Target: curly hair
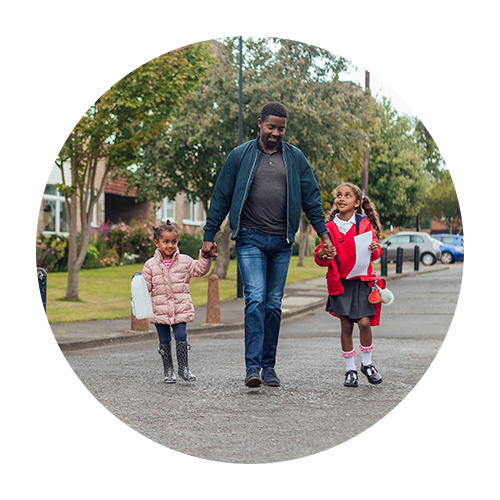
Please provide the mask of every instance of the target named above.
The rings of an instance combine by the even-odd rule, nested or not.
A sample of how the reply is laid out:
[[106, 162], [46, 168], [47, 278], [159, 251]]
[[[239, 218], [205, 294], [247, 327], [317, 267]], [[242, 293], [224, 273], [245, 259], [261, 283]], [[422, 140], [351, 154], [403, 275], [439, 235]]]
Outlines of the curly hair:
[[270, 102], [266, 104], [262, 107], [260, 119], [263, 123], [270, 115], [279, 117], [288, 118], [288, 112], [286, 107], [282, 104], [278, 102]]
[[171, 231], [176, 233], [177, 237], [179, 237], [179, 233], [177, 228], [171, 224], [170, 220], [167, 220], [165, 224], [163, 224], [158, 227], [152, 226], [154, 232], [154, 236], [153, 236], [155, 240], [159, 240], [164, 231]]
[[[360, 206], [364, 211], [371, 224], [373, 229], [379, 238], [381, 236], [382, 228], [379, 220], [377, 211], [375, 206], [368, 196], [363, 196], [360, 188], [352, 183], [347, 182], [338, 186], [333, 192], [334, 200], [336, 197], [337, 191], [340, 187], [345, 186], [349, 187], [355, 195], [357, 201], [360, 201]], [[326, 220], [331, 222], [339, 211], [334, 203], [334, 206], [327, 215]]]

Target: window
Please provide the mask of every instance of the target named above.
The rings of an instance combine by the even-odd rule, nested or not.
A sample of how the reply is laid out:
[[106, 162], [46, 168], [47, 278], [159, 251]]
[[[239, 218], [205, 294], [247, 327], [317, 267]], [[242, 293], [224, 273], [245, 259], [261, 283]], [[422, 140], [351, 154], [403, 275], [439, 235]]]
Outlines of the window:
[[65, 204], [64, 196], [61, 195], [54, 185], [47, 184], [43, 196], [43, 233], [54, 233], [59, 234], [64, 233], [68, 233], [69, 229]]
[[424, 241], [423, 237], [416, 235], [412, 235], [411, 238], [411, 242], [414, 243], [424, 243]]
[[403, 244], [410, 243], [410, 235], [397, 235], [399, 236], [395, 236], [391, 241], [391, 244]]
[[168, 220], [175, 223], [175, 201], [169, 200], [168, 198], [164, 198], [160, 208], [157, 212], [157, 218], [165, 222]]
[[[69, 227], [64, 196], [60, 194], [54, 185], [47, 184], [44, 192], [43, 201], [43, 232], [49, 234], [53, 233], [58, 234], [69, 234]], [[91, 227], [96, 228], [98, 227], [97, 211], [97, 202], [93, 208], [92, 212]], [[102, 195], [98, 202], [101, 206], [102, 212], [104, 208], [104, 195]], [[87, 207], [89, 206], [90, 200], [88, 200]]]
[[[94, 205], [92, 212], [91, 227], [96, 228], [100, 227], [97, 221], [97, 207], [99, 203], [101, 206], [101, 210], [104, 210], [104, 193], [103, 195], [102, 193], [100, 198]], [[90, 198], [89, 196], [87, 203], [87, 212], [90, 205]]]
[[440, 237], [438, 238], [441, 242], [449, 244], [457, 244], [457, 238], [455, 237]]
[[203, 208], [203, 204], [199, 201], [195, 202], [191, 202], [185, 198], [184, 203], [184, 214], [183, 223], [189, 225], [201, 226], [205, 220], [205, 212]]

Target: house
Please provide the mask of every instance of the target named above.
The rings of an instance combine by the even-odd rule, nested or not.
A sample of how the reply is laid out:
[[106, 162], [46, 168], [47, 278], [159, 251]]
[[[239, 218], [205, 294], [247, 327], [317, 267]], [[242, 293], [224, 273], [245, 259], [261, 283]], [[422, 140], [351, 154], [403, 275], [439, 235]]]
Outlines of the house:
[[[178, 227], [181, 232], [199, 233], [205, 222], [205, 213], [201, 202], [190, 202], [184, 193], [179, 193], [174, 200], [164, 199], [160, 204], [148, 201], [136, 202], [136, 192], [127, 192], [125, 180], [117, 179], [108, 182], [92, 214], [92, 227], [96, 229], [105, 222], [115, 223], [122, 222], [129, 224], [135, 221], [143, 222], [152, 221], [159, 225], [168, 219]], [[67, 235], [69, 229], [64, 197], [55, 186], [63, 181], [60, 170], [55, 164], [50, 173], [45, 188], [39, 214], [37, 229], [37, 234], [60, 234]], [[66, 183], [70, 184], [70, 168], [69, 163], [64, 169], [64, 176]]]

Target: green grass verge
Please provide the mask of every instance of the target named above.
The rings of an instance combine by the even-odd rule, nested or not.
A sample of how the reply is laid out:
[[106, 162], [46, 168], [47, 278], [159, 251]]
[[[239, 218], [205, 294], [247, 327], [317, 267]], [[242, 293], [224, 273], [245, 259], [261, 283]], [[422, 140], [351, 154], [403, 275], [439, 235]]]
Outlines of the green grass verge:
[[[97, 269], [83, 270], [79, 272], [79, 301], [69, 301], [65, 300], [67, 281], [67, 273], [49, 273], [47, 280], [47, 316], [50, 323], [104, 319], [111, 319], [124, 318], [130, 316], [130, 283], [133, 273], [142, 271], [142, 265], [132, 265]], [[313, 257], [306, 257], [304, 267], [297, 267], [298, 257], [292, 256], [287, 280], [287, 284], [326, 275], [325, 270], [314, 263]], [[236, 261], [231, 259], [226, 280], [219, 280], [219, 293], [221, 301], [228, 300], [235, 296], [237, 292]], [[191, 295], [195, 306], [203, 305], [207, 302], [208, 274], [200, 278], [193, 278], [190, 283]]]

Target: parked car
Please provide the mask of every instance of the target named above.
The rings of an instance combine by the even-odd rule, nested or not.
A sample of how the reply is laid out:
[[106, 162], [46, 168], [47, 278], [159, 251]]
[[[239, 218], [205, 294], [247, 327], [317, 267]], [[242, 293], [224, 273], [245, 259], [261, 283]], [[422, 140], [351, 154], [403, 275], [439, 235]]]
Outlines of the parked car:
[[464, 239], [462, 235], [458, 235], [446, 233], [439, 233], [431, 236], [440, 242], [441, 250], [441, 262], [445, 264], [451, 264], [457, 261], [464, 261]]
[[442, 243], [449, 244], [457, 246], [459, 245], [464, 246], [464, 239], [462, 235], [458, 235], [446, 233], [441, 233], [439, 234], [434, 234], [431, 236], [442, 242]]
[[420, 261], [427, 266], [435, 264], [441, 257], [440, 242], [432, 238], [429, 234], [421, 232], [400, 232], [393, 235], [389, 236], [381, 242], [382, 248], [387, 248], [387, 254], [388, 260], [396, 261], [397, 249], [399, 247], [403, 248], [403, 260], [414, 260], [415, 247], [419, 246]]

